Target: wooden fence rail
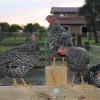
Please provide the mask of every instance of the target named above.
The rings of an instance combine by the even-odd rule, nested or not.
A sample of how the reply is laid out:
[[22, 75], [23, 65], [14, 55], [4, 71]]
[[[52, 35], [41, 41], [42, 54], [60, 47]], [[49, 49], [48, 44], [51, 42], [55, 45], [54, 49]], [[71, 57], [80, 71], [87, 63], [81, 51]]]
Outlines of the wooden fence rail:
[[[100, 63], [100, 57], [93, 55], [91, 55], [91, 60], [97, 62], [95, 63]], [[97, 52], [100, 52], [100, 46], [98, 46], [90, 45], [90, 49]]]
[[90, 45], [90, 49], [94, 50], [98, 52], [100, 52], [100, 46], [98, 46]]
[[100, 63], [100, 57], [99, 57], [92, 55], [91, 56], [91, 60], [97, 62], [95, 63]]

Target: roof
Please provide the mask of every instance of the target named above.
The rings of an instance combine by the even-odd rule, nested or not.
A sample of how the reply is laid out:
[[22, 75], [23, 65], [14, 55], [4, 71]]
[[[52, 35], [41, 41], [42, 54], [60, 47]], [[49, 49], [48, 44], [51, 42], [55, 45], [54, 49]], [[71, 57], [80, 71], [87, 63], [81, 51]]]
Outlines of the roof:
[[59, 23], [62, 24], [70, 24], [68, 25], [73, 24], [71, 25], [76, 24], [86, 24], [86, 23], [85, 19], [81, 18], [58, 18]]
[[79, 8], [80, 7], [52, 7], [51, 9], [51, 13], [58, 12], [78, 12]]

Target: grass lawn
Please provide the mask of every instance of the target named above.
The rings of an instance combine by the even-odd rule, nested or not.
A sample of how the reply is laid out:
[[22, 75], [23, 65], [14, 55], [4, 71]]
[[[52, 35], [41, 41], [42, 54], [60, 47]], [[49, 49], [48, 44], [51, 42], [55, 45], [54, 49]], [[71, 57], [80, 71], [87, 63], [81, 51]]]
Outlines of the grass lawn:
[[90, 65], [97, 64], [97, 62], [95, 61], [90, 61]]
[[98, 50], [98, 52], [93, 50], [89, 50], [90, 54], [100, 57], [100, 52]]
[[4, 51], [12, 47], [10, 46], [0, 46], [0, 51]]
[[[25, 43], [25, 42], [27, 38], [28, 37], [17, 37], [15, 38], [13, 37], [9, 37], [4, 39], [0, 42], [3, 43]], [[0, 46], [0, 51], [3, 51], [8, 49], [9, 48], [11, 47], [9, 46]], [[37, 38], [37, 41], [42, 43], [43, 41], [43, 43], [48, 39], [43, 37], [41, 39]], [[45, 48], [40, 46], [40, 50], [44, 50]]]
[[9, 37], [4, 39], [0, 42], [5, 43], [24, 43], [27, 38], [28, 37], [15, 37], [17, 38], [13, 37]]
[[[10, 37], [6, 38], [1, 41], [3, 43], [25, 43], [25, 42], [27, 38], [28, 37], [20, 36], [22, 37], [17, 36], [19, 37], [14, 38], [16, 37]], [[41, 43], [43, 42], [43, 44], [46, 40], [47, 42], [47, 37], [41, 37], [41, 40], [38, 36], [37, 41]], [[90, 50], [90, 54], [100, 57], [100, 52], [95, 52], [97, 51]], [[3, 51], [8, 49], [9, 48], [11, 47], [9, 46], [0, 46], [0, 51]], [[93, 45], [100, 46], [100, 43], [97, 43], [99, 44], [94, 43], [94, 39], [92, 38], [89, 42], [89, 43]], [[82, 44], [84, 44], [84, 42], [88, 42], [88, 39], [89, 38], [83, 37], [82, 38]], [[43, 45], [41, 46], [40, 44], [40, 50], [45, 50], [45, 49]], [[98, 38], [99, 42], [100, 42], [100, 38]], [[94, 63], [96, 63], [92, 61], [91, 64]]]
[[84, 42], [89, 42], [90, 45], [100, 46], [100, 36], [98, 39], [99, 43], [98, 44], [93, 41], [95, 41], [93, 37], [91, 40], [87, 40], [89, 39], [86, 37], [82, 37], [82, 44], [84, 44]]
[[41, 37], [41, 39], [39, 38], [37, 38], [38, 43], [39, 42], [43, 42], [47, 41], [47, 37]]
[[[25, 42], [27, 38], [28, 37], [15, 37], [17, 38], [13, 37], [9, 37], [4, 39], [0, 42], [3, 43], [25, 43]], [[44, 37], [41, 37], [41, 39], [39, 38], [37, 38], [37, 41], [40, 42], [44, 42], [48, 39]]]

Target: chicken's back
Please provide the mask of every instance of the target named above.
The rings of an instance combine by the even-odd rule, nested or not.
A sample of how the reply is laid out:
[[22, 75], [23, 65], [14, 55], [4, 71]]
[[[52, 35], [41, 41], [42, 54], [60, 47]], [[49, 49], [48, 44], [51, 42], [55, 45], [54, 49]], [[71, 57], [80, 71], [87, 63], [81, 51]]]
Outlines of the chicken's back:
[[89, 82], [90, 84], [94, 84], [95, 86], [100, 88], [100, 63], [98, 63], [90, 66], [92, 67], [90, 68], [88, 76], [89, 76]]
[[34, 44], [32, 41], [28, 41], [28, 42], [22, 45], [15, 47], [9, 49], [1, 53], [0, 56], [1, 60], [0, 58], [0, 70], [2, 70], [2, 71], [7, 73], [8, 74], [13, 77], [18, 76], [20, 77], [26, 73], [31, 69], [33, 68], [33, 67], [39, 59], [40, 58], [40, 54], [39, 47], [38, 43], [34, 42]]
[[88, 73], [89, 70], [89, 66], [88, 65], [90, 61], [90, 59], [88, 51], [83, 48], [79, 47], [69, 47], [67, 52], [66, 57], [68, 65], [69, 70], [74, 74], [80, 73], [78, 74], [83, 75], [87, 73]]
[[72, 46], [72, 41], [71, 36], [59, 23], [55, 17], [53, 17], [53, 19], [52, 24], [51, 22], [48, 30], [48, 41], [50, 53], [52, 55], [57, 55], [57, 50], [60, 46], [64, 46], [69, 47], [67, 46]]

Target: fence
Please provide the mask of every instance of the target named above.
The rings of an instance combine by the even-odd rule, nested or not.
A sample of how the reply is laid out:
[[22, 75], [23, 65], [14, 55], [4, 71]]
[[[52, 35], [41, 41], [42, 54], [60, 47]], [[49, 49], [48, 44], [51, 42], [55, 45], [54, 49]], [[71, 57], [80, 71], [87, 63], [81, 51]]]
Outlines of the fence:
[[[100, 52], [100, 47], [98, 46], [90, 45], [90, 49], [93, 53], [94, 52], [95, 55], [95, 52]], [[97, 63], [100, 63], [100, 57], [99, 56], [91, 55], [91, 60]]]
[[100, 100], [100, 89], [90, 86], [86, 86], [83, 91], [80, 87], [81, 86], [76, 86], [72, 87], [74, 88], [70, 87], [70, 85], [67, 85], [62, 87], [60, 86], [56, 87], [50, 86], [38, 86], [22, 87], [0, 87], [0, 100]]
[[[30, 34], [29, 32], [11, 32], [13, 33], [7, 32], [5, 32], [1, 33], [0, 31], [0, 40], [1, 40], [8, 37], [15, 37], [13, 38], [20, 37], [28, 37]], [[33, 32], [32, 34], [34, 34], [38, 37], [41, 38], [42, 37], [46, 37], [47, 35], [46, 31], [45, 33], [43, 33]]]
[[[34, 71], [34, 69], [29, 73], [27, 74], [25, 78], [27, 82], [28, 83], [32, 85], [33, 86], [25, 87], [21, 86], [17, 87], [12, 86], [8, 86], [6, 85], [11, 85], [12, 83], [10, 82], [12, 82], [11, 78], [9, 79], [8, 77], [3, 80], [2, 79], [3, 83], [4, 86], [0, 86], [0, 100], [100, 100], [100, 89], [95, 87], [91, 85], [85, 84], [84, 90], [80, 85], [76, 85], [73, 87], [71, 87], [71, 85], [66, 83], [66, 86], [45, 86], [45, 71], [43, 68], [42, 70], [36, 69]], [[5, 46], [10, 44], [10, 46], [15, 46], [20, 44], [16, 43], [18, 44], [14, 43], [1, 43], [1, 47], [2, 46], [6, 45]], [[45, 58], [44, 58], [46, 55], [43, 55], [41, 59], [41, 61], [44, 61]], [[45, 46], [45, 43], [40, 43], [40, 46]], [[23, 36], [22, 33], [21, 35], [17, 35], [19, 36]], [[58, 60], [61, 60], [59, 57]], [[13, 35], [12, 35], [13, 37], [15, 36]], [[44, 36], [46, 36], [45, 34]], [[43, 53], [44, 54], [44, 50]], [[0, 81], [1, 83], [1, 79]]]

